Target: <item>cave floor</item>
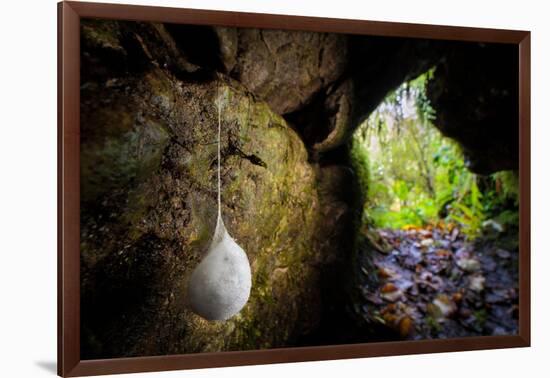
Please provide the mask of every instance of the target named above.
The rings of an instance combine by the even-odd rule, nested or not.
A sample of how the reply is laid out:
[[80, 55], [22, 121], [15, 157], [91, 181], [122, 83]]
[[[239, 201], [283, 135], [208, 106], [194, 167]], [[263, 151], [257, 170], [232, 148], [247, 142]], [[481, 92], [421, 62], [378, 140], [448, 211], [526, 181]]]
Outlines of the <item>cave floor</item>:
[[[441, 223], [423, 228], [411, 227], [402, 230], [378, 229], [367, 232], [368, 237], [377, 249], [372, 257], [373, 266], [361, 268], [367, 283], [362, 289], [363, 303], [360, 308], [366, 322], [378, 324], [387, 339], [416, 339], [462, 337], [467, 336], [516, 334], [518, 329], [518, 251], [515, 247], [502, 248], [504, 236], [478, 238], [475, 242], [468, 241], [456, 225]], [[376, 277], [369, 277], [374, 270]]]

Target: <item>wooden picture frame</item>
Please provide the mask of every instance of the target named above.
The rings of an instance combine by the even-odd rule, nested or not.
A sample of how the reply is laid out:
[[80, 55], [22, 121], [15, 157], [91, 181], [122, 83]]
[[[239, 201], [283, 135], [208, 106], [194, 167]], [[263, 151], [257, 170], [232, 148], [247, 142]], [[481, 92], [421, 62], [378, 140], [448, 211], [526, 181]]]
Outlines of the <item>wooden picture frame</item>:
[[[474, 350], [496, 348], [526, 347], [530, 345], [530, 32], [504, 30], [367, 21], [200, 10], [77, 2], [60, 2], [58, 6], [58, 375], [63, 376], [77, 376], [169, 370], [336, 359]], [[80, 18], [96, 18], [230, 26], [388, 36], [518, 44], [519, 48], [519, 163], [520, 181], [519, 334], [512, 336], [491, 336], [415, 341], [367, 343], [363, 344], [284, 348], [278, 349], [110, 359], [102, 360], [80, 360], [80, 264], [79, 260], [80, 242], [80, 142], [79, 138], [80, 70]]]

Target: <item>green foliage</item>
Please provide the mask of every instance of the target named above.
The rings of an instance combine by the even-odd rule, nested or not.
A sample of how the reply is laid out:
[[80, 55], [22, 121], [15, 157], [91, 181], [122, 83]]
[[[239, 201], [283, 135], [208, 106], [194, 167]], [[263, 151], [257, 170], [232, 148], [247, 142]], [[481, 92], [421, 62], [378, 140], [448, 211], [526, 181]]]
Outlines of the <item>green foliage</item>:
[[[366, 192], [370, 186], [369, 169], [368, 150], [364, 148], [360, 143], [358, 138], [353, 138], [351, 144], [350, 155], [354, 170], [358, 175], [360, 187]], [[366, 197], [366, 193], [362, 193], [363, 201], [365, 201]]]
[[442, 326], [438, 321], [431, 316], [427, 316], [425, 319], [425, 322], [429, 329], [432, 334], [435, 335], [442, 331], [443, 327]]
[[488, 316], [488, 314], [486, 310], [484, 309], [474, 311], [475, 323], [478, 328], [483, 328], [487, 320]]
[[365, 218], [377, 227], [390, 228], [399, 228], [407, 226], [422, 226], [442, 220], [459, 223], [467, 236], [472, 239], [480, 235], [485, 220], [492, 219], [517, 225], [517, 175], [510, 172], [500, 172], [487, 177], [477, 176], [467, 170], [460, 147], [451, 140], [442, 136], [432, 123], [436, 115], [426, 95], [426, 86], [432, 75], [431, 70], [417, 78], [401, 86], [386, 98], [354, 135], [352, 146], [352, 158], [363, 188], [367, 188], [365, 203]]

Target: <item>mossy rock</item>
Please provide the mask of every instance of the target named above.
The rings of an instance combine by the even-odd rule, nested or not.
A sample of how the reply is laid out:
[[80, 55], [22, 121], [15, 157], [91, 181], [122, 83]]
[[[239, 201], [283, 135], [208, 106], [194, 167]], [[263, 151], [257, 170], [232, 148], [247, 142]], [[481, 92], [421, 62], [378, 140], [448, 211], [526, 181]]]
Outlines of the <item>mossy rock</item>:
[[[319, 293], [317, 287], [319, 272], [312, 262], [320, 251], [316, 248], [316, 229], [319, 223], [319, 202], [314, 171], [307, 161], [307, 153], [298, 135], [264, 103], [256, 100], [238, 83], [223, 77], [207, 83], [182, 82], [161, 69], [153, 69], [144, 75], [119, 77], [107, 84], [87, 85], [82, 92], [82, 189], [83, 357], [88, 358], [245, 349], [281, 346], [310, 329], [318, 322]], [[188, 311], [185, 297], [188, 278], [208, 246], [214, 230], [216, 210], [216, 156], [217, 114], [215, 102], [222, 95], [224, 100], [222, 115], [222, 210], [228, 231], [247, 253], [252, 266], [253, 284], [250, 300], [240, 314], [225, 322], [208, 322]]]
[[[81, 355], [83, 359], [254, 349], [299, 345], [318, 330], [322, 315], [332, 303], [327, 291], [341, 302], [342, 294], [336, 281], [349, 249], [345, 242], [353, 239], [350, 199], [354, 195], [336, 188], [351, 188], [347, 168], [331, 165], [323, 168], [311, 162], [303, 142], [280, 114], [303, 106], [319, 88], [328, 86], [341, 74], [343, 61], [332, 47], [342, 42], [341, 37], [307, 33], [262, 32], [262, 38], [279, 63], [267, 82], [259, 86], [237, 80], [243, 64], [249, 57], [241, 31], [216, 29], [217, 38], [233, 40], [221, 54], [223, 62], [220, 73], [187, 60], [182, 38], [171, 39], [179, 30], [161, 24], [87, 20], [81, 22], [81, 292]], [[217, 134], [218, 116], [216, 103], [223, 103], [221, 143], [222, 210], [227, 230], [249, 256], [253, 276], [250, 300], [240, 313], [226, 322], [209, 322], [190, 312], [185, 293], [190, 274], [201, 260], [213, 236], [217, 211]], [[310, 66], [280, 71], [298, 54], [305, 54]], [[327, 283], [333, 283], [339, 290], [326, 291]], [[255, 34], [249, 48], [260, 42]], [[269, 62], [257, 61], [258, 69]]]

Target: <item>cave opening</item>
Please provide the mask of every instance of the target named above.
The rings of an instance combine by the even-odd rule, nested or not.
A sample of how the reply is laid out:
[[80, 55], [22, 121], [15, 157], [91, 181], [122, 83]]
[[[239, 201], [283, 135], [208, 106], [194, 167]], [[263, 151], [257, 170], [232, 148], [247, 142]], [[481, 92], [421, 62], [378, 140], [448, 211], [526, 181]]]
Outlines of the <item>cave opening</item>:
[[362, 239], [355, 261], [361, 295], [354, 297], [361, 303], [353, 305], [359, 316], [368, 323], [374, 339], [413, 339], [458, 337], [482, 334], [498, 335], [517, 332], [517, 295], [515, 288], [517, 278], [518, 188], [517, 170], [502, 170], [486, 175], [472, 173], [462, 147], [455, 141], [445, 136], [434, 125], [436, 114], [428, 95], [434, 74], [434, 67], [390, 92], [354, 133], [351, 141], [350, 156], [362, 194], [360, 201], [362, 205], [358, 239]]

